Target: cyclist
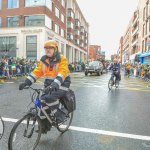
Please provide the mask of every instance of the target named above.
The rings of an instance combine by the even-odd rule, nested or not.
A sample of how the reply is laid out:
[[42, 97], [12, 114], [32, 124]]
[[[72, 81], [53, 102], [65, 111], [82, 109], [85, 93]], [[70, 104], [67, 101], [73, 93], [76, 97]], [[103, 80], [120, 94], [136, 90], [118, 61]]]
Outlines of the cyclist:
[[[112, 70], [111, 79], [113, 81], [114, 81], [114, 77], [115, 77], [117, 78], [115, 79], [120, 81], [121, 80], [120, 67], [120, 63], [118, 63], [118, 59], [116, 58], [115, 58], [113, 63], [111, 65], [109, 69], [110, 70]], [[112, 84], [114, 84], [113, 82]]]
[[[68, 62], [66, 58], [59, 53], [58, 48], [58, 44], [56, 41], [50, 40], [46, 42], [45, 42], [44, 46], [46, 55], [44, 55], [41, 59], [39, 64], [31, 73], [26, 79], [24, 83], [20, 84], [19, 89], [20, 90], [24, 89], [26, 86], [30, 86], [39, 78], [43, 76], [45, 77], [44, 87], [45, 87], [43, 95], [41, 97], [42, 103], [43, 101], [45, 102], [44, 104], [46, 112], [50, 113], [50, 109], [51, 110], [56, 118], [59, 122], [63, 122], [65, 118], [65, 116], [61, 114], [58, 108], [60, 106], [59, 99], [63, 98], [65, 96], [66, 92], [60, 89], [59, 90], [60, 86], [62, 86], [69, 89], [71, 82], [70, 75], [69, 77], [70, 72], [68, 68]], [[42, 114], [43, 116], [40, 116], [42, 120], [42, 131], [43, 133], [47, 133], [48, 130], [50, 130], [49, 123], [47, 119], [45, 119], [44, 115]], [[53, 92], [50, 93], [51, 89]], [[61, 117], [59, 116], [62, 115]]]

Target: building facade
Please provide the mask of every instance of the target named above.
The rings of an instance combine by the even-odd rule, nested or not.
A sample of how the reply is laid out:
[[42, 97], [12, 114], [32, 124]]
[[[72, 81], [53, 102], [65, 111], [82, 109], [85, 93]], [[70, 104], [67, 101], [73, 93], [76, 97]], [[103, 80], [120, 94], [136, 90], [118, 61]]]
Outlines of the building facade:
[[[69, 6], [70, 0], [37, 0], [39, 1], [31, 0], [0, 0], [0, 56], [9, 55], [7, 56], [23, 58], [35, 59], [35, 58], [39, 60], [42, 55], [44, 54], [44, 50], [43, 45], [45, 41], [50, 40], [56, 40], [58, 43], [60, 52], [68, 58], [69, 62], [73, 62], [83, 60], [81, 61], [86, 61], [87, 57], [88, 49], [88, 30], [89, 26], [85, 19], [85, 23], [81, 25], [86, 29], [87, 33], [84, 37], [87, 41], [86, 46], [82, 47], [75, 42], [75, 23], [70, 25], [68, 21], [70, 14], [69, 10]], [[73, 32], [73, 40], [71, 41], [68, 35], [69, 33], [70, 27], [72, 27], [74, 31]], [[73, 4], [79, 7], [76, 1], [77, 0], [73, 0]], [[79, 15], [84, 16], [80, 10]], [[81, 29], [79, 29], [79, 34], [81, 34]]]
[[122, 53], [122, 64], [129, 62], [130, 56], [130, 51], [132, 47], [131, 40], [132, 42], [132, 34], [131, 36], [132, 32], [132, 27], [131, 22], [132, 24], [132, 18], [130, 22], [129, 20], [129, 23], [125, 33], [123, 37]]
[[89, 48], [89, 60], [100, 60], [101, 54], [101, 46], [97, 45], [90, 45]]
[[[138, 62], [141, 60], [143, 60], [140, 62], [150, 63], [150, 0], [139, 0], [138, 6], [136, 10], [133, 14], [131, 21], [130, 20], [129, 25], [126, 33], [124, 36], [123, 48], [123, 52], [122, 56], [123, 62], [126, 62], [126, 55], [128, 56], [129, 54], [129, 62], [133, 63]], [[131, 36], [129, 36], [130, 34], [131, 32]]]
[[120, 39], [119, 48], [117, 52], [119, 62], [122, 64], [122, 60], [123, 46], [123, 35]]

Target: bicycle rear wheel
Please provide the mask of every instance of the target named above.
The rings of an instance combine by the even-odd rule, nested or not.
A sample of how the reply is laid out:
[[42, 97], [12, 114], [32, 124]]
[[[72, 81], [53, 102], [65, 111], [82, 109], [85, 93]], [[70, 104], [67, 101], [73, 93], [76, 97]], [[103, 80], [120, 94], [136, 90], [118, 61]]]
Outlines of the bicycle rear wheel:
[[[9, 150], [35, 150], [35, 149], [39, 142], [41, 135], [41, 122], [39, 117], [35, 116], [32, 114], [28, 114], [25, 116], [16, 123], [12, 129], [10, 134], [8, 144]], [[37, 131], [39, 132], [34, 132]]]
[[69, 128], [72, 122], [73, 116], [73, 112], [69, 113], [66, 119], [63, 123], [58, 124], [57, 128], [58, 130], [59, 131], [63, 133], [67, 131]]

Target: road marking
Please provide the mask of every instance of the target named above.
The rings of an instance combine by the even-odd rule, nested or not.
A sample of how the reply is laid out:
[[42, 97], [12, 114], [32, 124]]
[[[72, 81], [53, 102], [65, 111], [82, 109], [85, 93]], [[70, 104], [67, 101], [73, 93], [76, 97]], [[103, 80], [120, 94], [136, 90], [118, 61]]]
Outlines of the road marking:
[[122, 90], [126, 90], [137, 91], [146, 92], [150, 92], [150, 90], [139, 89], [135, 88], [122, 88], [122, 87], [118, 89]]
[[[96, 129], [86, 128], [80, 127], [70, 126], [70, 127], [69, 129], [74, 131], [78, 131], [82, 132], [95, 134], [104, 135], [116, 137], [118, 137], [132, 139], [139, 140], [150, 141], [150, 136], [139, 135], [124, 133], [117, 132], [111, 131], [100, 130]], [[2, 119], [6, 122], [11, 122], [15, 123], [19, 120], [18, 119], [6, 118], [2, 117]]]

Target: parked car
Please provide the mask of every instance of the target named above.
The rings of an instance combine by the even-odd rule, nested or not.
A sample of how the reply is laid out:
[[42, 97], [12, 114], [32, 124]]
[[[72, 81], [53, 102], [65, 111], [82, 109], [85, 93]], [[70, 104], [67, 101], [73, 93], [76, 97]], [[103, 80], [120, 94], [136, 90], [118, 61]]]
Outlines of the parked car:
[[86, 77], [90, 72], [90, 74], [95, 73], [99, 76], [103, 73], [103, 68], [104, 70], [103, 64], [99, 61], [91, 61], [93, 62], [89, 62], [88, 66], [87, 64], [85, 69], [85, 73]]

